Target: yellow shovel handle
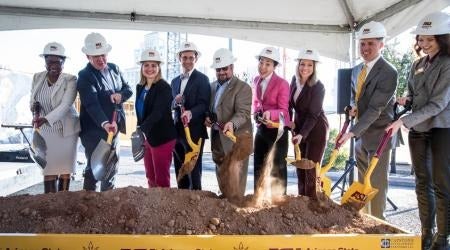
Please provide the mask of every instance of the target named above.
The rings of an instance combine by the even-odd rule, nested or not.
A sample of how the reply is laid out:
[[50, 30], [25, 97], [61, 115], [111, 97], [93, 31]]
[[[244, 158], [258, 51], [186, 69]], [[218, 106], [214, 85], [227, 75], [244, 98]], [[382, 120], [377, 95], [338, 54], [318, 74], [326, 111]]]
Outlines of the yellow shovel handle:
[[334, 164], [335, 160], [336, 161], [339, 150], [337, 149], [333, 149], [333, 151], [331, 153], [329, 161], [325, 166], [321, 168], [320, 172], [320, 176], [321, 178], [324, 177], [325, 173], [326, 173], [331, 169]]
[[107, 143], [111, 145], [112, 143], [113, 138], [114, 134], [111, 130], [109, 133], [108, 131]]
[[367, 171], [365, 176], [364, 177], [364, 184], [365, 188], [373, 189], [372, 188], [370, 179], [373, 171], [377, 165], [379, 158], [375, 156], [373, 156], [369, 164], [369, 167]]
[[226, 131], [225, 134], [228, 138], [230, 138], [231, 141], [233, 141], [233, 143], [236, 143], [236, 136], [234, 136], [234, 134], [230, 131]]
[[189, 127], [187, 126], [185, 126], [184, 129], [186, 135], [186, 139], [189, 145], [193, 151], [199, 151], [200, 149], [200, 145], [202, 140], [200, 137], [198, 144], [195, 144], [192, 140]]
[[301, 153], [300, 149], [299, 144], [295, 144], [294, 147], [294, 151], [295, 159], [296, 161], [300, 161], [301, 159]]
[[272, 127], [274, 128], [278, 128], [279, 127], [279, 123], [274, 122], [270, 120], [267, 120], [266, 123]]

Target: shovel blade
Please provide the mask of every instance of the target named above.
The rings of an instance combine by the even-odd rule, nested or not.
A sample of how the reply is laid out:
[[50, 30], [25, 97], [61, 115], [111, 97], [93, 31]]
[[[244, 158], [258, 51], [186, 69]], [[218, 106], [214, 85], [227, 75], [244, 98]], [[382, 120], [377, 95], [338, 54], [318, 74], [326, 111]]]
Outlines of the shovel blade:
[[293, 162], [291, 164], [297, 168], [306, 170], [315, 168], [316, 166], [316, 165], [313, 161], [305, 159], [301, 159]]
[[115, 150], [111, 150], [111, 151], [105, 166], [105, 174], [103, 179], [101, 180], [108, 180], [117, 173], [117, 170], [118, 156]]
[[33, 161], [42, 169], [44, 169], [45, 168], [47, 163], [45, 157], [45, 156], [40, 155], [43, 153], [38, 153], [34, 150], [31, 148], [29, 148], [29, 154]]
[[47, 163], [46, 160], [46, 154], [47, 148], [45, 140], [40, 134], [38, 131], [34, 130], [32, 144], [30, 150], [30, 156], [33, 160], [36, 163], [43, 169], [45, 168]]
[[103, 180], [105, 177], [106, 171], [106, 167], [108, 160], [110, 156], [111, 149], [111, 145], [106, 142], [106, 141], [102, 139], [98, 144], [94, 150], [91, 156], [91, 169], [96, 180]]
[[284, 114], [280, 112], [279, 115], [279, 124], [277, 130], [277, 134], [274, 144], [281, 138], [284, 133], [284, 129], [285, 123]]
[[349, 203], [353, 205], [355, 207], [359, 209], [363, 208], [368, 202], [372, 200], [375, 195], [376, 195], [378, 191], [379, 190], [374, 188], [367, 185], [365, 185], [359, 182], [354, 182], [350, 187], [344, 194], [341, 201], [341, 204]]
[[47, 150], [47, 148], [45, 140], [42, 136], [38, 131], [34, 130], [33, 134], [33, 138], [32, 142], [33, 146], [35, 149], [37, 148], [43, 152], [46, 152]]

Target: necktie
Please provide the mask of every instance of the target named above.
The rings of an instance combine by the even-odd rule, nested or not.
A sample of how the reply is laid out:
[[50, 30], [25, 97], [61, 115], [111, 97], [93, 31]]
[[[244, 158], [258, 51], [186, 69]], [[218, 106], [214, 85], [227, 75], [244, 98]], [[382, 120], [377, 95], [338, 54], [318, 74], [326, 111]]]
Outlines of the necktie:
[[183, 82], [184, 79], [188, 79], [189, 77], [189, 73], [184, 73], [180, 75], [180, 78]]
[[215, 97], [214, 102], [214, 110], [213, 110], [215, 113], [219, 102], [219, 100], [221, 96], [223, 91], [222, 90], [222, 84], [219, 84], [218, 82], [216, 89]]
[[355, 102], [359, 102], [358, 101], [360, 97], [363, 86], [364, 85], [367, 73], [367, 68], [366, 64], [364, 64], [361, 71], [360, 72], [358, 76], [357, 81], [355, 97]]

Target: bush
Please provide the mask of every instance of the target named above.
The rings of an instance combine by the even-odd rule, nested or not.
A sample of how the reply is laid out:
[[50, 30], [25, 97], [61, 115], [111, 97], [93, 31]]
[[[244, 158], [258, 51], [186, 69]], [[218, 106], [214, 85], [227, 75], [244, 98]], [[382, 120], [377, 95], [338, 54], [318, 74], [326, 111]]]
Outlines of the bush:
[[[335, 146], [335, 141], [338, 133], [338, 129], [331, 129], [329, 135], [329, 136], [322, 163], [322, 166], [328, 163], [331, 153], [333, 150]], [[348, 149], [344, 148], [341, 146], [336, 160], [332, 169], [338, 170], [342, 170], [345, 168], [346, 160], [347, 162], [349, 156], [349, 152]]]

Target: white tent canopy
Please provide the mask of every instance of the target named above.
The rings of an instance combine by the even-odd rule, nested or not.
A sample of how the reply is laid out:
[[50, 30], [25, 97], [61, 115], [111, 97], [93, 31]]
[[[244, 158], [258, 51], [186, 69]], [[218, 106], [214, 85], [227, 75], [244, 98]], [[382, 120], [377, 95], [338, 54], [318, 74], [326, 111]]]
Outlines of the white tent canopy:
[[171, 0], [80, 0], [76, 1], [48, 0], [31, 1], [27, 0], [0, 0], [0, 30], [12, 30], [54, 28], [103, 28], [182, 32], [227, 37], [276, 45], [294, 49], [305, 47], [318, 49], [322, 55], [345, 61], [350, 61], [351, 33], [365, 22], [372, 20], [380, 21], [384, 24], [390, 37], [394, 37], [417, 23], [420, 18], [433, 11], [441, 10], [450, 5], [450, 0], [302, 0], [283, 0], [279, 1], [259, 0], [229, 0], [225, 1], [205, 0], [187, 0], [183, 1]]

